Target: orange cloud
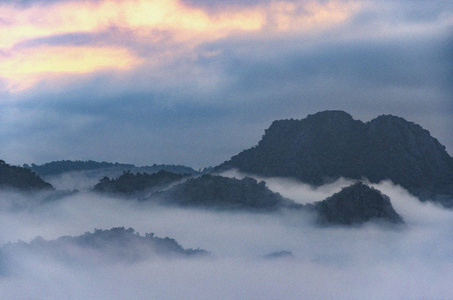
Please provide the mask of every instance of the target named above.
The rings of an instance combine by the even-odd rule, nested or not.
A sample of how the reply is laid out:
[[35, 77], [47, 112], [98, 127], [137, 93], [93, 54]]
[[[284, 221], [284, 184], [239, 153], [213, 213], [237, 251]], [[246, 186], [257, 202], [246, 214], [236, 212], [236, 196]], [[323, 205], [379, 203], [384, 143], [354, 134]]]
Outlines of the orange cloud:
[[63, 74], [71, 73], [76, 74], [88, 73], [104, 69], [130, 69], [141, 61], [129, 53], [126, 49], [107, 47], [63, 47], [47, 47], [31, 48], [14, 53], [7, 59], [0, 60], [0, 74], [11, 82], [10, 88], [14, 90], [19, 90], [30, 87], [41, 78], [49, 75], [51, 76], [58, 73]]
[[271, 3], [269, 7], [269, 24], [270, 29], [279, 32], [317, 30], [327, 28], [345, 21], [354, 13], [362, 6], [356, 1], [343, 2], [337, 1], [331, 1], [324, 3], [320, 3], [316, 1], [297, 3], [299, 2], [292, 2], [290, 3], [282, 1]]
[[[11, 81], [17, 86], [29, 86], [31, 82], [35, 82], [45, 74], [56, 73], [88, 73], [104, 68], [130, 68], [141, 60], [126, 49], [128, 45], [116, 46], [105, 46], [106, 41], [98, 41], [90, 47], [50, 47], [46, 46], [25, 50], [18, 46], [21, 42], [75, 32], [96, 33], [105, 31], [112, 27], [128, 30], [131, 39], [143, 44], [156, 42], [154, 32], [166, 32], [171, 42], [185, 45], [181, 48], [188, 53], [197, 45], [237, 33], [254, 32], [260, 34], [306, 31], [330, 26], [344, 21], [355, 12], [358, 6], [355, 1], [346, 2], [333, 0], [325, 3], [300, 1], [300, 3], [276, 1], [247, 8], [226, 10], [219, 13], [209, 13], [199, 8], [186, 6], [179, 0], [105, 0], [94, 2], [67, 1], [58, 3], [21, 8], [11, 5], [0, 5], [1, 26], [0, 27], [0, 49], [13, 54], [8, 60], [0, 58], [0, 76]], [[154, 55], [171, 59], [172, 55], [163, 45], [161, 52]], [[115, 38], [121, 43], [121, 38]]]
[[265, 20], [262, 13], [254, 11], [241, 11], [212, 16], [200, 9], [186, 7], [176, 0], [127, 0], [121, 1], [105, 0], [97, 3], [83, 2], [62, 2], [49, 6], [38, 5], [20, 10], [13, 6], [0, 6], [0, 15], [7, 26], [0, 26], [0, 48], [8, 48], [25, 40], [73, 32], [94, 32], [103, 30], [111, 26], [122, 27], [132, 29], [149, 28], [183, 32], [192, 36], [202, 33], [222, 33], [237, 30], [257, 30], [261, 28]]

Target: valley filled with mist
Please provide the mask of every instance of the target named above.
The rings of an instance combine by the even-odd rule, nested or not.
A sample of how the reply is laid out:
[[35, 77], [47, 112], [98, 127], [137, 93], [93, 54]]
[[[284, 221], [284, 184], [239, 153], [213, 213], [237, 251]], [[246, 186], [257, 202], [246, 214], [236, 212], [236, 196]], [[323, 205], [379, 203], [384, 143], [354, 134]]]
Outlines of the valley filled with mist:
[[401, 300], [453, 299], [453, 0], [362, 0], [0, 0], [0, 300], [130, 300], [271, 300], [278, 299]]
[[[30, 245], [25, 249], [12, 251], [6, 246], [1, 247], [1, 277], [0, 294], [7, 299], [31, 298], [36, 299], [126, 299], [133, 295], [133, 299], [181, 299], [182, 293], [185, 299], [276, 299], [324, 299], [333, 296], [343, 299], [428, 298], [450, 298], [453, 275], [453, 240], [450, 233], [453, 226], [452, 211], [432, 203], [422, 203], [402, 188], [387, 181], [372, 185], [389, 196], [395, 209], [405, 221], [405, 226], [398, 228], [371, 222], [361, 226], [347, 227], [343, 226], [321, 227], [313, 223], [313, 216], [290, 211], [268, 212], [228, 211], [164, 206], [85, 191], [46, 201], [49, 192], [42, 192], [32, 195], [14, 192], [2, 192], [0, 217], [2, 221], [1, 244], [15, 243], [19, 240]], [[59, 252], [52, 252], [38, 243], [42, 239], [52, 241], [64, 236], [76, 237], [95, 230], [107, 230], [122, 226], [135, 229], [141, 236], [152, 232], [159, 238], [170, 237], [186, 249], [202, 249], [210, 252], [206, 255], [192, 256], [147, 253], [145, 245], [133, 245], [135, 251], [143, 254], [138, 258], [129, 257], [128, 253], [114, 255], [116, 247], [107, 240], [106, 248], [93, 248], [89, 243], [73, 245], [61, 243]], [[344, 179], [316, 188], [293, 180], [281, 178], [267, 178], [266, 183], [270, 189], [299, 203], [318, 201], [348, 185], [350, 181]], [[265, 256], [288, 250], [288, 255]], [[224, 176], [244, 176], [235, 171]]]
[[[88, 161], [57, 161], [41, 165], [13, 166], [1, 161], [0, 236], [0, 294], [7, 299], [181, 299], [402, 299], [447, 299], [452, 297], [451, 283], [453, 279], [453, 241], [452, 180], [453, 158], [446, 154], [444, 147], [419, 126], [401, 119], [386, 117], [393, 129], [360, 139], [361, 149], [379, 140], [382, 147], [377, 157], [357, 150], [351, 164], [345, 164], [351, 157], [348, 151], [358, 140], [346, 144], [330, 140], [331, 133], [343, 130], [339, 123], [334, 130], [330, 124], [340, 120], [352, 121], [346, 113], [322, 112], [306, 118], [326, 121], [316, 125], [317, 134], [311, 136], [304, 119], [290, 128], [267, 130], [258, 145], [237, 155], [219, 166], [196, 170], [180, 165], [158, 165], [138, 167], [134, 165]], [[387, 161], [388, 165], [375, 173], [370, 164], [395, 155], [401, 158]], [[294, 172], [295, 166], [300, 170], [301, 177], [268, 175], [286, 171]], [[301, 178], [317, 173], [316, 181], [304, 182]], [[266, 172], [248, 173], [240, 170], [252, 167]], [[397, 137], [398, 147], [384, 147], [389, 139], [392, 144]], [[379, 179], [368, 174], [380, 174]], [[270, 159], [258, 162], [263, 156]], [[285, 145], [293, 147], [289, 153]]]

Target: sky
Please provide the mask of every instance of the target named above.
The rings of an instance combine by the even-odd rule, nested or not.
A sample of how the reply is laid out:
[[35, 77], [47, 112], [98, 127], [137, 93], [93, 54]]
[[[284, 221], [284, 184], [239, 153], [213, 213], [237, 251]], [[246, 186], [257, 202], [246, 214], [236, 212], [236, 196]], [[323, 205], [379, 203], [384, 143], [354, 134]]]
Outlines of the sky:
[[182, 164], [197, 168], [219, 164], [241, 151], [257, 144], [264, 132], [274, 120], [290, 118], [301, 119], [317, 111], [336, 109], [345, 110], [356, 119], [368, 121], [382, 114], [398, 115], [427, 129], [453, 154], [453, 5], [450, 0], [378, 0], [316, 0], [312, 1], [232, 0], [223, 1], [187, 0], [5, 0], [0, 2], [0, 158], [11, 164], [42, 163], [65, 159], [121, 162], [145, 165], [156, 163]]

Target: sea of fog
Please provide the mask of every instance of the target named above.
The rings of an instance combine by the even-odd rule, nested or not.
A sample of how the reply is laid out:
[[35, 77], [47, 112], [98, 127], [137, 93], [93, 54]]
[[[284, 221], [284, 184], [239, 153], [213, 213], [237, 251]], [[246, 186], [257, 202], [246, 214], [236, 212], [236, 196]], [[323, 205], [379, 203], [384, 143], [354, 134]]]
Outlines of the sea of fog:
[[[372, 223], [353, 228], [343, 227], [320, 228], [313, 224], [313, 216], [298, 212], [261, 213], [233, 212], [158, 206], [150, 203], [127, 200], [91, 193], [86, 187], [93, 182], [80, 175], [53, 178], [57, 188], [69, 187], [68, 181], [80, 188], [81, 192], [42, 202], [48, 195], [41, 193], [32, 196], [0, 190], [0, 245], [20, 240], [28, 242], [38, 236], [51, 240], [65, 235], [76, 236], [95, 229], [107, 229], [120, 226], [131, 227], [141, 234], [153, 232], [156, 236], [173, 238], [185, 248], [201, 248], [211, 252], [211, 256], [192, 258], [164, 258], [154, 257], [134, 263], [118, 261], [89, 266], [85, 264], [64, 262], [59, 258], [39, 259], [39, 255], [16, 256], [16, 272], [0, 275], [0, 298], [5, 299], [318, 299], [453, 299], [453, 212], [431, 203], [422, 203], [402, 188], [387, 181], [372, 185], [389, 196], [395, 209], [404, 219], [406, 226], [399, 228], [391, 228]], [[296, 181], [282, 178], [266, 178], [267, 187], [302, 204], [324, 199], [352, 182], [343, 179], [331, 184], [315, 188]], [[263, 256], [277, 251], [290, 251], [293, 255], [269, 260]], [[227, 172], [224, 176], [244, 177], [236, 172]], [[81, 248], [81, 256], [90, 254]]]

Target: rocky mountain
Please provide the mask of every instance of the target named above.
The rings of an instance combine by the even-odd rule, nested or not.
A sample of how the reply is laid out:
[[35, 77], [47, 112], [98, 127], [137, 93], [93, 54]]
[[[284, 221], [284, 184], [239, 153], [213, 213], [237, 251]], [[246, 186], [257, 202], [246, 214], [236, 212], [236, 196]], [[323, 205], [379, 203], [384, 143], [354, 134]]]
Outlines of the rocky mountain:
[[275, 121], [266, 131], [258, 145], [242, 152], [214, 169], [219, 172], [233, 167], [245, 172], [268, 176], [293, 177], [310, 184], [318, 185], [344, 177], [354, 179], [366, 178], [372, 182], [389, 179], [405, 188], [422, 200], [435, 200], [446, 206], [453, 206], [453, 158], [446, 152], [445, 147], [426, 130], [418, 125], [395, 116], [383, 115], [366, 123], [354, 119], [347, 113], [340, 111], [323, 111], [299, 120], [285, 120]]
[[0, 188], [10, 188], [25, 191], [49, 190], [53, 189], [52, 185], [46, 182], [42, 179], [35, 173], [28, 169], [22, 167], [9, 165], [2, 160], [0, 160]]
[[108, 262], [124, 262], [131, 263], [140, 261], [154, 256], [179, 257], [185, 257], [197, 255], [205, 255], [209, 252], [199, 249], [185, 249], [173, 239], [167, 237], [163, 238], [157, 237], [152, 233], [142, 236], [137, 233], [131, 228], [118, 227], [107, 230], [100, 230], [96, 229], [93, 233], [89, 232], [79, 236], [66, 236], [53, 240], [47, 241], [40, 237], [36, 238], [29, 243], [22, 242], [8, 243], [0, 248], [0, 273], [11, 272], [15, 269], [15, 258], [17, 254], [20, 257], [41, 257], [42, 259], [49, 258], [76, 265], [84, 264], [91, 265]]
[[331, 224], [350, 225], [361, 224], [372, 220], [389, 222], [396, 224], [400, 224], [404, 223], [402, 217], [394, 210], [388, 197], [379, 191], [360, 182], [358, 182], [348, 187], [344, 188], [339, 192], [324, 200], [310, 205], [318, 213], [318, 222], [322, 224]]
[[114, 194], [131, 196], [146, 192], [155, 192], [165, 188], [172, 184], [192, 176], [189, 174], [177, 174], [161, 170], [156, 173], [151, 174], [145, 173], [140, 173], [134, 174], [130, 172], [124, 172], [122, 175], [115, 179], [111, 179], [107, 177], [102, 178], [99, 183], [94, 186], [93, 190], [99, 192]]
[[238, 209], [262, 211], [275, 211], [282, 208], [292, 208], [301, 207], [301, 205], [297, 204], [291, 200], [284, 198], [279, 194], [275, 193], [268, 189], [263, 181], [259, 182], [251, 178], [238, 179], [212, 175], [204, 175], [197, 178], [190, 179], [181, 184], [177, 185], [165, 192], [155, 196], [164, 199], [164, 203], [176, 204], [184, 206], [189, 206], [224, 209]]

